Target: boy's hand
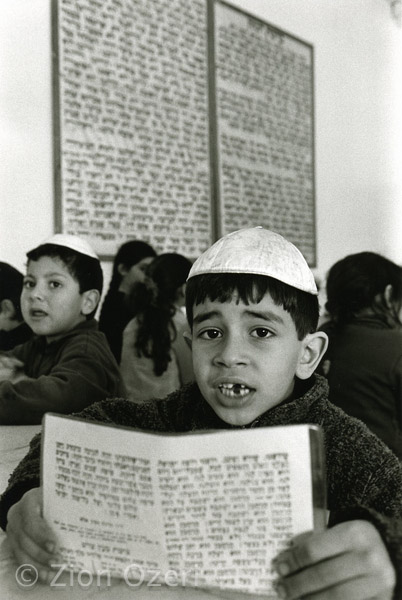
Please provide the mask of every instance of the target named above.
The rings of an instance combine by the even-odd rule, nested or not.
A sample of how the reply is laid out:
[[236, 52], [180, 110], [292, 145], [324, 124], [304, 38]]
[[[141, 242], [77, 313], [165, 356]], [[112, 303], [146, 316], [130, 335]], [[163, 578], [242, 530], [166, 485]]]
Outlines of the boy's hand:
[[25, 364], [15, 357], [9, 356], [0, 355], [0, 381], [7, 380], [13, 380], [17, 376], [21, 374], [21, 370]]
[[57, 558], [54, 552], [56, 547], [56, 540], [54, 534], [42, 516], [42, 496], [40, 488], [33, 488], [24, 494], [20, 501], [11, 507], [8, 513], [8, 524], [6, 530], [10, 545], [15, 555], [17, 562], [21, 565], [31, 566], [33, 575], [37, 573], [40, 581], [47, 582], [53, 577], [50, 565], [57, 563]]
[[369, 521], [358, 520], [343, 523], [322, 532], [307, 534], [295, 538], [293, 547], [277, 556], [272, 565], [280, 576], [276, 586], [279, 596], [287, 599], [342, 600], [391, 600], [396, 582], [395, 572], [386, 548], [376, 528]]

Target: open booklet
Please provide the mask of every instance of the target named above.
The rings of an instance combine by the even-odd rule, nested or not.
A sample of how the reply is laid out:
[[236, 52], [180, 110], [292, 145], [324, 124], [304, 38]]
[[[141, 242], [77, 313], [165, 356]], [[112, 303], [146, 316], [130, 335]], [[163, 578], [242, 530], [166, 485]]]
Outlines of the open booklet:
[[62, 561], [72, 569], [124, 578], [129, 582], [157, 581], [170, 585], [181, 585], [265, 595], [269, 598], [276, 598], [272, 585], [274, 577], [270, 563], [277, 553], [289, 545], [291, 538], [300, 533], [325, 526], [325, 475], [322, 434], [317, 426], [298, 425], [174, 434], [162, 434], [112, 426], [47, 413], [44, 418], [41, 474], [42, 478], [44, 516], [58, 536]]

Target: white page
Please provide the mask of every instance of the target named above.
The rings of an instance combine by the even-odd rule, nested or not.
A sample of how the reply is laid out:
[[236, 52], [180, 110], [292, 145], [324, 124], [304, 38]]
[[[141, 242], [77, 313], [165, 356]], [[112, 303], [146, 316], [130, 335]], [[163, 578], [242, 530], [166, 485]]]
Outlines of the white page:
[[64, 417], [45, 415], [45, 448], [43, 455], [44, 515], [59, 535], [64, 559], [76, 569], [87, 569], [97, 573], [104, 570], [121, 577], [147, 579], [154, 577], [162, 580], [167, 571], [170, 583], [175, 577], [179, 584], [240, 590], [255, 593], [267, 593], [272, 583], [271, 560], [296, 534], [313, 529], [313, 508], [310, 449], [310, 427], [305, 425], [190, 434], [162, 435], [105, 426]]

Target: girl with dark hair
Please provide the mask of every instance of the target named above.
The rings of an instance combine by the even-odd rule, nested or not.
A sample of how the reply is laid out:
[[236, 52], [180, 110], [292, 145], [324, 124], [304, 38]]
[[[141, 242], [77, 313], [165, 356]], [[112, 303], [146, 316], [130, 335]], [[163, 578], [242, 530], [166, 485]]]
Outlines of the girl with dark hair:
[[120, 247], [114, 259], [111, 282], [103, 303], [99, 320], [99, 329], [104, 332], [114, 355], [118, 363], [120, 362], [123, 330], [132, 316], [131, 312], [128, 308], [126, 300], [133, 284], [137, 281], [141, 281], [144, 277], [144, 272], [147, 266], [156, 255], [155, 250], [146, 242], [134, 240], [125, 243]]
[[183, 336], [184, 331], [188, 329], [187, 320], [183, 311], [185, 299], [185, 283], [192, 263], [182, 255], [174, 253], [165, 253], [155, 258], [148, 267], [144, 281], [135, 283], [128, 299], [131, 303], [131, 308], [136, 316], [130, 321], [124, 330], [120, 368], [128, 393], [129, 399], [135, 402], [142, 402], [157, 398], [162, 398], [182, 385], [193, 380], [191, 352]]
[[349, 414], [360, 419], [402, 459], [402, 268], [379, 254], [371, 252], [363, 252], [345, 257], [331, 267], [327, 280], [327, 299], [326, 308], [331, 320], [320, 327], [329, 335], [329, 346], [322, 364], [322, 370], [328, 379], [330, 388], [329, 399]]

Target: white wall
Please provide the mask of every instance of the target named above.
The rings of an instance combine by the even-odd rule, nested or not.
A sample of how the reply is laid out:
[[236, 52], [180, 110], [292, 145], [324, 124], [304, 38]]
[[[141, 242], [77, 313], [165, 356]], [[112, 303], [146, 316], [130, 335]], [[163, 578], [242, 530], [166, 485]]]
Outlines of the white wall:
[[[317, 276], [323, 277], [332, 263], [349, 253], [365, 250], [380, 252], [402, 264], [402, 238], [400, 231], [402, 220], [402, 82], [402, 30], [391, 17], [389, 3], [385, 0], [245, 0], [231, 0], [234, 4], [314, 45], [315, 61], [316, 149]], [[50, 0], [0, 0], [0, 190], [1, 196], [0, 231], [0, 258], [23, 270], [26, 251], [53, 232], [53, 207]], [[106, 278], [110, 272], [110, 265], [106, 265]]]
[[9, 262], [18, 268], [23, 269], [26, 251], [53, 232], [52, 126], [51, 121], [51, 51], [50, 0], [0, 0], [0, 129], [1, 133], [0, 152], [0, 197], [1, 201], [0, 224], [0, 260]]

